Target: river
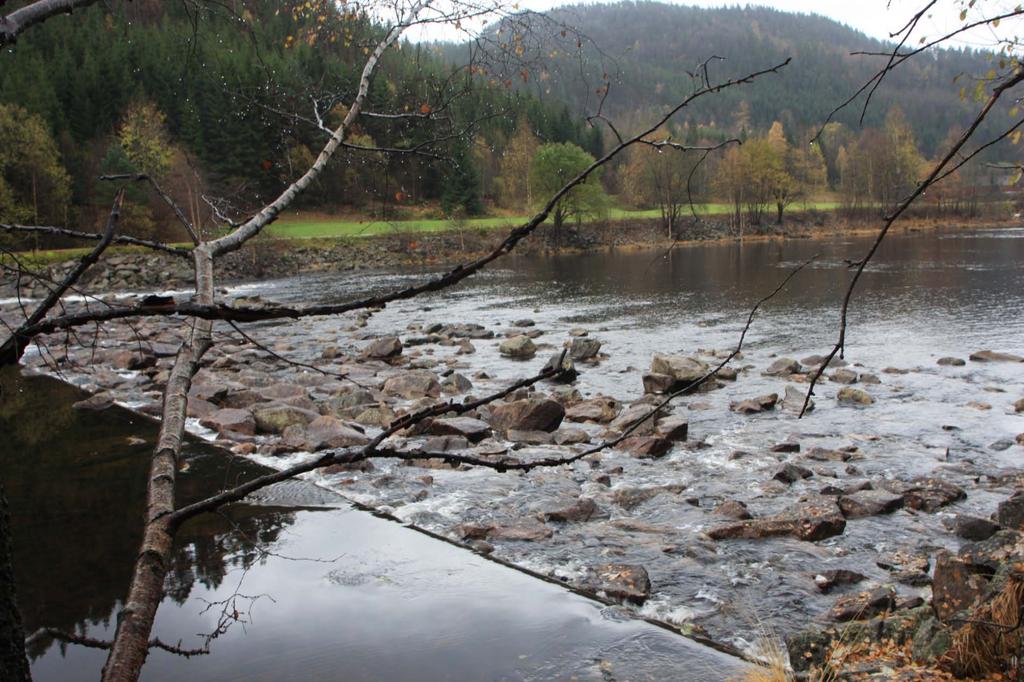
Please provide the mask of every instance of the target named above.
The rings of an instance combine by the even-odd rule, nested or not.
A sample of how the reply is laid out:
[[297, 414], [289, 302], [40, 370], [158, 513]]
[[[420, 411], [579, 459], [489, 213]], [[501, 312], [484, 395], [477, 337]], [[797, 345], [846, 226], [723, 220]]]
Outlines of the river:
[[[654, 590], [639, 614], [747, 649], [764, 629], [784, 634], [823, 618], [834, 598], [817, 591], [813, 576], [832, 567], [857, 570], [871, 583], [892, 584], [894, 556], [928, 556], [961, 543], [949, 527], [956, 514], [987, 516], [1012, 489], [1010, 474], [1020, 467], [1021, 447], [1013, 442], [1024, 426], [1012, 403], [1024, 395], [1024, 363], [967, 362], [962, 366], [939, 366], [937, 359], [989, 349], [1021, 354], [1024, 346], [1024, 229], [893, 234], [870, 265], [853, 304], [845, 359], [857, 373], [874, 375], [880, 383], [857, 383], [876, 400], [867, 407], [845, 407], [836, 403], [837, 383], [827, 381], [816, 390], [816, 409], [801, 420], [786, 410], [742, 417], [728, 409], [731, 402], [771, 392], [782, 394], [787, 381], [761, 373], [777, 357], [799, 358], [828, 352], [837, 332], [838, 308], [851, 261], [861, 257], [870, 243], [866, 237], [698, 245], [665, 252], [617, 252], [507, 260], [455, 289], [391, 307], [370, 317], [366, 328], [349, 333], [338, 319], [252, 325], [251, 334], [294, 359], [317, 364], [328, 345], [348, 354], [379, 335], [418, 336], [431, 323], [477, 323], [501, 336], [528, 317], [543, 351], [530, 363], [499, 356], [498, 339], [473, 341], [476, 353], [455, 358], [450, 347], [406, 348], [421, 364], [442, 366], [442, 360], [472, 378], [477, 396], [533, 371], [579, 327], [601, 341], [605, 358], [596, 366], [584, 366], [576, 387], [586, 397], [603, 394], [625, 402], [642, 396], [641, 376], [655, 352], [689, 354], [733, 348], [751, 307], [800, 263], [816, 257], [782, 292], [763, 307], [748, 335], [737, 382], [678, 401], [677, 413], [689, 417], [690, 443], [653, 462], [608, 452], [596, 468], [584, 462], [572, 468], [509, 476], [487, 471], [432, 470], [429, 494], [422, 494], [422, 470], [383, 462], [372, 473], [311, 476], [310, 481], [437, 533], [450, 534], [460, 523], [512, 523], [584, 496], [595, 500], [603, 514], [586, 523], [565, 525], [543, 542], [494, 542], [497, 557], [573, 584], [593, 565], [614, 560], [646, 567]], [[920, 476], [937, 476], [966, 490], [966, 499], [929, 514], [910, 509], [849, 520], [843, 534], [813, 543], [791, 539], [712, 541], [703, 533], [722, 521], [713, 510], [726, 499], [743, 500], [755, 516], [770, 515], [823, 488], [867, 481], [877, 486]], [[417, 281], [425, 272], [324, 273], [234, 287], [229, 292], [291, 302], [339, 301]], [[772, 478], [782, 459], [802, 463], [814, 474], [787, 486]], [[124, 388], [118, 397], [128, 405], [151, 408], [153, 400], [135, 385]], [[617, 492], [662, 490], [634, 505], [623, 505]], [[284, 466], [304, 455], [254, 456], [263, 465]], [[780, 441], [798, 441], [804, 454], [784, 455], [770, 450]], [[846, 462], [809, 457], [814, 448], [851, 454]], [[898, 585], [901, 597], [928, 596], [928, 586]], [[85, 372], [68, 378], [89, 387], [96, 382]], [[524, 457], [545, 447], [516, 449]], [[601, 429], [584, 425], [596, 441]]]

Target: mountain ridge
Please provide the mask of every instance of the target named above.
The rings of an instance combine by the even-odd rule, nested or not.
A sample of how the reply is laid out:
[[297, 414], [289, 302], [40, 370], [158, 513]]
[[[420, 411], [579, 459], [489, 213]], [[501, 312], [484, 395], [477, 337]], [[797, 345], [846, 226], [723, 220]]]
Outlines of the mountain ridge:
[[[527, 86], [543, 96], [561, 99], [580, 114], [593, 113], [597, 90], [607, 72], [610, 88], [603, 110], [626, 120], [648, 116], [684, 98], [693, 88], [688, 74], [707, 59], [712, 84], [778, 65], [791, 56], [792, 62], [777, 75], [715, 95], [688, 109], [682, 117], [693, 124], [738, 133], [744, 126], [743, 115], [749, 115], [748, 127], [762, 132], [778, 119], [790, 135], [821, 126], [831, 111], [855, 92], [884, 63], [880, 57], [851, 55], [855, 52], [881, 52], [892, 49], [892, 43], [885, 43], [837, 21], [819, 15], [787, 12], [761, 6], [704, 8], [643, 0], [605, 4], [563, 5], [546, 13], [552, 20], [576, 27], [593, 45], [584, 45], [584, 78], [580, 77], [580, 64], [564, 56], [543, 59], [538, 75]], [[917, 133], [922, 151], [931, 155], [953, 127], [966, 125], [975, 107], [961, 96], [957, 76], [988, 71], [988, 54], [964, 48], [935, 50], [913, 58], [885, 77], [864, 117], [864, 126], [880, 126], [891, 106], [900, 106]], [[836, 120], [854, 128], [859, 124], [862, 99], [837, 114]]]

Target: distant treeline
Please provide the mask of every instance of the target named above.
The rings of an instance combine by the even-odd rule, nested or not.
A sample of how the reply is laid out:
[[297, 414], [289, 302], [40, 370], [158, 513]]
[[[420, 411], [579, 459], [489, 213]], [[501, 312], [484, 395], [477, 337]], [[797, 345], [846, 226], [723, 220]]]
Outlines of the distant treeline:
[[[315, 99], [328, 126], [346, 113], [331, 101], [356, 90], [365, 47], [379, 35], [366, 17], [339, 15], [333, 3], [245, 1], [207, 5], [138, 0], [104, 9], [99, 6], [48, 22], [46, 30], [28, 33], [3, 58], [0, 74], [0, 220], [93, 226], [104, 220], [114, 189], [96, 178], [108, 173], [143, 172], [153, 175], [196, 216], [209, 211], [203, 196], [225, 199], [223, 210], [241, 213], [278, 191], [311, 161], [327, 137], [313, 124]], [[386, 66], [372, 85], [367, 109], [380, 113], [437, 113], [437, 120], [362, 117], [349, 142], [366, 147], [412, 148], [439, 137], [443, 143], [423, 148], [433, 154], [386, 154], [358, 151], [341, 155], [299, 204], [308, 208], [350, 208], [377, 213], [445, 198], [478, 211], [481, 197], [466, 195], [465, 183], [478, 184], [473, 147], [501, 145], [523, 120], [544, 142], [570, 142], [600, 154], [602, 136], [559, 104], [547, 104], [501, 85], [490, 87], [467, 72], [458, 72], [424, 46], [408, 44], [386, 56]], [[141, 185], [133, 189], [124, 224], [137, 232], [157, 232], [173, 218]]]
[[[781, 221], [788, 206], [801, 199], [838, 198], [849, 209], [883, 210], [911, 190], [938, 151], [954, 139], [975, 103], [961, 96], [953, 76], [983, 69], [985, 56], [948, 50], [910, 63], [885, 80], [861, 128], [852, 109], [815, 135], [831, 109], [869, 76], [871, 63], [847, 55], [853, 49], [876, 51], [884, 46], [827, 19], [754, 8], [709, 10], [629, 2], [555, 11], [555, 19], [578, 25], [582, 33], [564, 32], [522, 70], [500, 76], [498, 67], [457, 68], [467, 48], [406, 44], [390, 55], [371, 89], [367, 111], [390, 116], [363, 116], [346, 140], [353, 148], [337, 156], [297, 205], [307, 210], [356, 212], [379, 219], [398, 219], [427, 210], [453, 218], [497, 210], [523, 215], [611, 144], [613, 129], [579, 114], [609, 92], [604, 111], [623, 133], [635, 129], [695, 85], [687, 68], [710, 54], [730, 57], [709, 63], [706, 76], [714, 80], [740, 75], [794, 57], [784, 73], [701, 100], [648, 141], [723, 147], [710, 155], [645, 144], [632, 149], [558, 206], [557, 223], [607, 211], [614, 195], [621, 206], [659, 209], [669, 230], [690, 201], [729, 203], [737, 223]], [[53, 20], [0, 57], [0, 221], [95, 228], [105, 220], [115, 189], [102, 175], [145, 172], [176, 198], [193, 222], [212, 226], [215, 212], [240, 217], [281, 189], [312, 163], [327, 134], [315, 124], [336, 125], [347, 112], [335, 103], [356, 89], [365, 49], [381, 36], [366, 16], [346, 13], [329, 0], [276, 2], [249, 0], [204, 4], [136, 0]], [[985, 164], [1020, 156], [1012, 145], [978, 158], [928, 195], [938, 209], [965, 213], [1011, 186], [1012, 173]], [[137, 235], [180, 239], [171, 210], [142, 183], [131, 187], [121, 229]], [[512, 56], [525, 50], [521, 35], [506, 31], [492, 45]], [[578, 44], [585, 60], [559, 47]], [[384, 153], [373, 148], [412, 150], [417, 153]], [[598, 54], [589, 39], [606, 49]]]

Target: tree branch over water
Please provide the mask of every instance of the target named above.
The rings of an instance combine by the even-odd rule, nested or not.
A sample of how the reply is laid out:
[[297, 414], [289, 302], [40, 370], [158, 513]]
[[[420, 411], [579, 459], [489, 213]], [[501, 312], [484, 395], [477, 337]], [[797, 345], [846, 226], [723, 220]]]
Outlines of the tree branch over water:
[[[838, 355], [842, 359], [845, 349], [849, 307], [858, 282], [894, 223], [904, 214], [909, 207], [933, 185], [946, 176], [945, 172], [954, 161], [962, 148], [969, 142], [984, 120], [988, 117], [999, 100], [1010, 90], [1024, 81], [1024, 68], [1019, 67], [997, 84], [985, 104], [979, 111], [970, 125], [936, 164], [915, 190], [901, 201], [883, 220], [883, 225], [864, 257], [855, 263], [854, 274], [847, 287], [841, 304], [838, 335], [835, 344], [811, 378], [799, 417], [804, 416], [810, 404], [814, 389], [830, 362]], [[1021, 124], [1019, 123], [995, 140], [1006, 137]]]

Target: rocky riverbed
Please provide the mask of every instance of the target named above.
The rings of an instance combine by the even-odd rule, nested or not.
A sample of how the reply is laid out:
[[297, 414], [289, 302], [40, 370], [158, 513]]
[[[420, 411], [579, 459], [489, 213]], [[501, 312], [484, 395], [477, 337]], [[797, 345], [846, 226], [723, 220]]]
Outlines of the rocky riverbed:
[[[573, 312], [519, 290], [495, 294], [509, 285], [498, 272], [487, 289], [359, 316], [247, 327], [260, 349], [223, 326], [191, 393], [190, 428], [241, 455], [281, 468], [325, 449], [359, 446], [400, 415], [424, 405], [482, 397], [538, 370], [565, 348], [580, 376], [574, 383], [542, 383], [460, 418], [441, 418], [390, 440], [391, 447], [424, 456], [410, 461], [387, 460], [320, 472], [310, 478], [355, 499], [519, 565], [633, 605], [642, 614], [741, 648], [756, 648], [757, 633], [768, 627], [792, 640], [795, 662], [825, 645], [796, 636], [810, 622], [823, 632], [827, 625], [895, 611], [913, 616], [907, 642], [918, 635], [927, 656], [939, 653], [928, 644], [949, 637], [958, 608], [935, 620], [933, 593], [956, 595], [956, 606], [965, 607], [994, 586], [999, 569], [980, 569], [1018, 545], [1023, 418], [1024, 364], [1011, 348], [909, 349], [882, 343], [832, 364], [814, 395], [814, 411], [797, 421], [809, 375], [821, 361], [801, 331], [807, 311], [781, 317], [714, 381], [666, 408], [617, 447], [571, 465], [521, 474], [452, 466], [429, 454], [456, 452], [507, 461], [567, 455], [617, 435], [647, 413], [664, 392], [704, 372], [730, 351], [741, 323], [703, 314], [680, 338], [635, 326], [640, 313], [599, 315], [573, 292]], [[82, 408], [101, 409], [113, 400], [155, 414], [180, 333], [175, 325], [150, 320], [129, 326], [108, 325], [97, 338], [86, 329], [70, 348], [54, 337], [25, 362], [97, 392]], [[286, 286], [264, 285], [265, 293], [291, 302], [325, 284], [302, 278]], [[226, 295], [258, 306], [249, 288]]]

